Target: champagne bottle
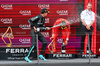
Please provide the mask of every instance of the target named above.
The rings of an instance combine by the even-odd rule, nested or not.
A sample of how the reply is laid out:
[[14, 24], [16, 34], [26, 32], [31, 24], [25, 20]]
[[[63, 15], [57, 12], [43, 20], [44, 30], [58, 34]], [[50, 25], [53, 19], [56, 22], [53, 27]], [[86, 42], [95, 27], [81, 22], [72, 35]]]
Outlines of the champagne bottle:
[[61, 47], [61, 53], [65, 53], [66, 52], [65, 49], [65, 44], [63, 39], [63, 43]]

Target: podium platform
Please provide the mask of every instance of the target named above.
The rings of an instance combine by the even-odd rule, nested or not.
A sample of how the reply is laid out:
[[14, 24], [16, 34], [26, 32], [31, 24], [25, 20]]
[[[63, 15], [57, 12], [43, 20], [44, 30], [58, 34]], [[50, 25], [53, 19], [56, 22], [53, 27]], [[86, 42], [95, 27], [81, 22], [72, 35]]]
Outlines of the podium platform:
[[[45, 58], [50, 59], [56, 59], [63, 58], [61, 59], [65, 58], [63, 59], [70, 58], [68, 59], [73, 58], [89, 58], [89, 54], [80, 54], [76, 53], [78, 54], [65, 53], [66, 54], [60, 52], [54, 53], [53, 54], [49, 53], [47, 53], [45, 54]], [[93, 58], [98, 58], [98, 55], [96, 54], [91, 54], [90, 57]]]
[[[89, 58], [89, 54], [81, 54], [83, 55], [79, 54], [76, 54], [77, 57], [75, 58]], [[96, 54], [91, 54], [90, 57], [93, 58], [98, 58], [98, 55]]]

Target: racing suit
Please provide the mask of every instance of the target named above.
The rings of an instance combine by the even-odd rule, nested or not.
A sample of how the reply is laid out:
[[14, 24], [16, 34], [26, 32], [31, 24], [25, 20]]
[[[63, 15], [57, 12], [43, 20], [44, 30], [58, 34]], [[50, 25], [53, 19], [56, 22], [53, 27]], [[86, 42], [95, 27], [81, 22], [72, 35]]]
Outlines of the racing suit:
[[[28, 21], [31, 26], [31, 35], [32, 41], [32, 45], [29, 50], [28, 56], [30, 56], [30, 54], [32, 51], [35, 45], [36, 48], [36, 34], [36, 33], [34, 29], [33, 30], [33, 26], [37, 28], [42, 28], [40, 27], [45, 28], [45, 24], [44, 26], [45, 21], [45, 17], [42, 17], [41, 13], [40, 15], [30, 18]], [[47, 40], [45, 38], [41, 33], [40, 30], [37, 34], [38, 34], [38, 38], [42, 43], [43, 44], [42, 47], [40, 54], [43, 55], [45, 52], [47, 44]], [[45, 31], [47, 29], [42, 29], [42, 31]]]
[[66, 19], [60, 18], [59, 19], [58, 18], [54, 24], [55, 27], [56, 25], [61, 24], [62, 21], [65, 21], [66, 22], [66, 26], [65, 29], [61, 29], [61, 25], [53, 28], [52, 31], [52, 36], [54, 37], [55, 47], [57, 47], [57, 38], [59, 34], [60, 29], [62, 33], [62, 39], [64, 40], [64, 44], [66, 40], [69, 40], [70, 32], [70, 24]]

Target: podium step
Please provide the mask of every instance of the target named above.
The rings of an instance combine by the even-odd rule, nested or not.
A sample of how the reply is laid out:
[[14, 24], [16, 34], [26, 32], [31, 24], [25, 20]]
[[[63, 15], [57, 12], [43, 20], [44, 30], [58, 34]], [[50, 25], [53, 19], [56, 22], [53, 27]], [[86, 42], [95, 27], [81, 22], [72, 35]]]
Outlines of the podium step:
[[52, 54], [45, 54], [45, 58], [49, 59], [53, 59], [66, 58], [75, 58], [75, 55], [77, 54], [57, 54], [59, 53], [55, 54], [56, 53]]
[[[82, 54], [78, 54], [77, 53], [76, 58], [89, 58], [89, 54], [85, 54], [81, 55]], [[90, 57], [93, 58], [98, 58], [98, 55], [96, 54], [91, 54]]]
[[[68, 59], [73, 58], [89, 58], [89, 54], [70, 54], [64, 53], [66, 54], [58, 53], [50, 54], [52, 53], [46, 53], [45, 56], [45, 58], [50, 59], [54, 59], [65, 58], [63, 59], [70, 58]], [[98, 58], [98, 55], [96, 54], [91, 54], [90, 57], [93, 58]]]

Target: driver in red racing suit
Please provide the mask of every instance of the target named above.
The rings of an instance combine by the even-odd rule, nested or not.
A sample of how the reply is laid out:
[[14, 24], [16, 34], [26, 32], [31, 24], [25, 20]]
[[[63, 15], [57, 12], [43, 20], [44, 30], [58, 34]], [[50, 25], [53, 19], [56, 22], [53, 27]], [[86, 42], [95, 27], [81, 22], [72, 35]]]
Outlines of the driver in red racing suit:
[[56, 52], [57, 43], [57, 39], [60, 29], [62, 33], [62, 38], [64, 42], [65, 45], [67, 45], [69, 39], [70, 33], [70, 24], [66, 19], [60, 18], [59, 19], [58, 18], [54, 24], [53, 28], [52, 29], [52, 37], [49, 39], [54, 38], [53, 45], [54, 43], [53, 48], [53, 52]]

